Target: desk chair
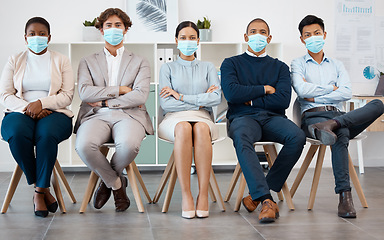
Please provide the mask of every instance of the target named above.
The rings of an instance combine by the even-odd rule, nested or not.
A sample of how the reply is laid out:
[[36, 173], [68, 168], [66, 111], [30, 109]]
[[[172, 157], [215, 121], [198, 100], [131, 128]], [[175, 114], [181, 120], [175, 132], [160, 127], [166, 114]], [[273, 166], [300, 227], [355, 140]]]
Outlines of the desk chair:
[[[240, 176], [240, 182], [236, 199], [234, 210], [235, 212], [239, 211], [244, 192], [245, 191], [246, 181], [243, 174], [239, 163], [237, 163], [234, 173], [233, 173], [231, 181], [224, 200], [225, 202], [229, 201]], [[258, 146], [262, 146], [268, 162], [269, 167], [271, 168], [277, 156], [277, 153], [274, 142], [258, 142], [254, 143], [254, 147]], [[283, 184], [282, 190], [286, 199], [289, 209], [293, 211], [295, 209], [288, 187], [286, 183]], [[284, 199], [281, 190], [278, 194], [279, 201], [281, 201]]]
[[[62, 213], [66, 213], [66, 210], [63, 198], [58, 180], [59, 179], [70, 198], [72, 203], [76, 203], [75, 197], [69, 185], [60, 165], [58, 160], [56, 160], [53, 171], [51, 179], [53, 188], [55, 193], [60, 210]], [[6, 213], [13, 197], [21, 177], [23, 173], [18, 164], [16, 167], [12, 175], [10, 183], [3, 203], [1, 211], [2, 214]]]
[[[321, 144], [321, 142], [315, 139], [307, 138], [307, 142], [311, 144], [301, 167], [291, 188], [290, 193], [292, 197], [293, 197], [305, 174], [316, 152], [318, 152], [317, 160], [310, 193], [310, 197], [308, 203], [307, 209], [312, 210], [313, 208], [319, 181], [325, 154], [326, 149], [326, 145]], [[368, 206], [366, 199], [361, 186], [355, 169], [351, 160], [351, 158], [349, 155], [349, 169], [350, 177], [356, 190], [361, 203], [364, 208], [367, 208]], [[300, 105], [297, 99], [293, 107], [293, 120], [300, 128], [301, 124], [301, 116]], [[352, 141], [360, 141], [367, 137], [363, 133], [351, 140]]]
[[[147, 190], [140, 173], [136, 164], [133, 160], [126, 168], [128, 178], [137, 206], [139, 212], [144, 213], [144, 206], [142, 202], [139, 189], [137, 184], [136, 177], [139, 182], [142, 189], [147, 199], [148, 204], [152, 202], [152, 201]], [[99, 178], [96, 173], [92, 171], [90, 175], [88, 183], [79, 212], [84, 213], [91, 199], [94, 192]], [[110, 148], [114, 148], [116, 144], [110, 143], [104, 143], [100, 148], [100, 150], [106, 157]]]

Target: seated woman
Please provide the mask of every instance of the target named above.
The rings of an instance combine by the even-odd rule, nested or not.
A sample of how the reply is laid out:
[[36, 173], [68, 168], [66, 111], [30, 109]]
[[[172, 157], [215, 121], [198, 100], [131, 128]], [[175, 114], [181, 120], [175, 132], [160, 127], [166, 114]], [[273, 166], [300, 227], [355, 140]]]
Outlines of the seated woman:
[[[203, 217], [208, 217], [208, 188], [211, 170], [212, 154], [212, 146], [211, 141], [218, 138], [218, 130], [213, 121], [212, 106], [218, 105], [221, 101], [221, 89], [216, 69], [212, 63], [199, 61], [194, 53], [198, 49], [199, 39], [199, 32], [194, 22], [186, 21], [179, 24], [176, 30], [175, 38], [177, 46], [180, 51], [179, 57], [176, 61], [164, 64], [161, 68], [159, 85], [160, 93], [160, 105], [164, 112], [165, 116], [159, 127], [159, 137], [167, 140], [174, 141], [174, 156], [176, 169], [182, 192], [182, 217], [186, 218]], [[190, 186], [190, 170], [192, 162], [192, 148], [199, 184], [199, 194], [196, 201], [196, 212]]]
[[[132, 24], [128, 14], [117, 8], [108, 8], [98, 18], [96, 26], [103, 35], [105, 42], [105, 47], [99, 52], [83, 58], [79, 63], [78, 78], [79, 95], [82, 101], [75, 127], [77, 131], [76, 150], [80, 157], [92, 171], [96, 173], [102, 180], [94, 196], [94, 206], [97, 210], [103, 207], [113, 192], [115, 203], [115, 211], [120, 212], [125, 211], [130, 205], [130, 201], [126, 193], [127, 179], [122, 176], [123, 169], [129, 165], [137, 156], [142, 141], [146, 134], [153, 134], [152, 123], [144, 105], [149, 95], [151, 73], [149, 64], [147, 60], [125, 49], [123, 43], [124, 36]], [[106, 142], [113, 142], [117, 147], [110, 163], [98, 148]]]
[[72, 112], [66, 108], [72, 101], [74, 90], [74, 82], [72, 69], [69, 59], [60, 53], [48, 50], [48, 44], [51, 38], [49, 24], [44, 18], [35, 17], [28, 20], [25, 27], [25, 40], [29, 49], [10, 57], [2, 73], [0, 85], [0, 95], [2, 104], [5, 108], [5, 114], [1, 127], [1, 134], [4, 140], [8, 142], [12, 155], [26, 176], [28, 184], [35, 184], [34, 203], [34, 211], [36, 216], [45, 217], [51, 212], [56, 212], [58, 205], [55, 199], [50, 193], [49, 189], [52, 170], [56, 161], [59, 143], [71, 136], [72, 130]]

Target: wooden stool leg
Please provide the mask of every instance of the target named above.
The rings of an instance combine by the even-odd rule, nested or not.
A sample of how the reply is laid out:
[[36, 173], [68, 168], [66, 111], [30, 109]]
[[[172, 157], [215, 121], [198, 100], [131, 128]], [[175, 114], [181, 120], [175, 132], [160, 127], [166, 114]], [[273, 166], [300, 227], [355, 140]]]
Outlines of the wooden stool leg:
[[350, 177], [356, 190], [361, 203], [364, 208], [368, 208], [368, 205], [364, 194], [359, 180], [356, 172], [350, 157], [349, 155], [349, 169]]
[[210, 184], [214, 193], [216, 199], [218, 199], [218, 202], [221, 210], [224, 211], [225, 211], [225, 207], [224, 202], [222, 198], [221, 192], [220, 192], [219, 188], [214, 172], [212, 168], [211, 169]]
[[2, 214], [6, 213], [14, 194], [19, 182], [23, 172], [22, 171], [21, 169], [17, 164], [16, 167], [12, 175], [11, 179], [6, 195], [5, 199], [2, 206], [1, 212]]
[[130, 165], [126, 166], [127, 174], [130, 184], [132, 190], [137, 206], [139, 212], [143, 213], [144, 211], [144, 206], [142, 202], [136, 179], [134, 171]]
[[226, 195], [224, 199], [225, 202], [228, 202], [230, 199], [235, 187], [239, 177], [241, 173], [241, 168], [239, 163], [237, 163], [236, 167], [232, 176], [231, 183], [230, 181], [229, 187], [227, 191]]
[[72, 191], [66, 178], [60, 165], [58, 160], [56, 160], [55, 164], [55, 168], [58, 174], [59, 179], [62, 184], [63, 185], [65, 190], [69, 196], [72, 202], [72, 203], [76, 203], [76, 199]]
[[304, 176], [310, 164], [311, 163], [316, 152], [319, 147], [319, 145], [317, 145], [311, 144], [311, 145], [304, 160], [300, 169], [295, 179], [290, 191], [290, 192], [292, 199], [294, 195]]
[[163, 213], [165, 213], [168, 211], [169, 205], [171, 200], [175, 185], [177, 176], [176, 168], [174, 163], [172, 164], [170, 180], [169, 181], [167, 191], [164, 202], [162, 210]]
[[244, 192], [245, 191], [246, 181], [243, 174], [241, 174], [239, 187], [238, 192], [236, 199], [234, 210], [235, 212], [239, 211]]
[[86, 210], [87, 206], [91, 199], [93, 193], [97, 184], [98, 178], [99, 178], [92, 170], [91, 172], [88, 183], [82, 202], [79, 212], [80, 213], [84, 213]]
[[317, 190], [321, 172], [324, 158], [326, 147], [325, 145], [320, 145], [318, 153], [318, 156], [315, 169], [312, 185], [311, 189], [310, 196], [307, 209], [310, 210], [314, 209], [313, 208]]
[[172, 151], [172, 153], [169, 160], [165, 170], [160, 180], [160, 183], [154, 196], [152, 201], [153, 203], [157, 203], [167, 182], [170, 176], [172, 167], [174, 162], [174, 154]]
[[211, 183], [210, 181], [208, 187], [208, 192], [211, 198], [212, 202], [216, 202], [217, 200], [214, 193]]
[[66, 213], [66, 210], [63, 198], [59, 184], [57, 175], [56, 170], [57, 169], [53, 169], [53, 174], [52, 183], [57, 200], [59, 206], [62, 213]]
[[137, 166], [135, 162], [134, 161], [130, 164], [136, 176], [138, 181], [139, 181], [141, 187], [147, 199], [148, 203], [152, 203], [152, 200], [149, 194], [142, 178]]
[[285, 182], [282, 188], [282, 192], [283, 192], [288, 206], [291, 211], [295, 210], [294, 204], [293, 203], [292, 198], [290, 194], [289, 189], [286, 182]]

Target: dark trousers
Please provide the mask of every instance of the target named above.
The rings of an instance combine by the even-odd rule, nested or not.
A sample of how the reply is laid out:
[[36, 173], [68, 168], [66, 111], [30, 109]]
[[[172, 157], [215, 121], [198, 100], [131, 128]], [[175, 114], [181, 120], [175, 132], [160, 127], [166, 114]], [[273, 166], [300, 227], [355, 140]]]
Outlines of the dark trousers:
[[[232, 138], [236, 153], [250, 192], [252, 199], [256, 199], [270, 193], [270, 189], [279, 193], [291, 170], [299, 158], [306, 140], [304, 132], [292, 122], [284, 116], [265, 112], [250, 115], [235, 118], [230, 123], [228, 133], [230, 138]], [[253, 145], [256, 142], [261, 142], [263, 141], [270, 141], [280, 143], [284, 145], [277, 157], [274, 164], [270, 170], [266, 177], [265, 177]]]
[[23, 171], [26, 176], [28, 184], [32, 184], [35, 183], [37, 187], [46, 188], [50, 186], [50, 178], [57, 156], [58, 148], [58, 144], [62, 141], [69, 138], [72, 132], [72, 119], [62, 113], [54, 112], [46, 117], [39, 120], [35, 120], [28, 116], [17, 112], [12, 113], [7, 113], [3, 119], [1, 127], [1, 133], [4, 140], [8, 142], [12, 154], [17, 163]]
[[337, 194], [345, 191], [350, 191], [351, 189], [349, 177], [349, 167], [348, 163], [349, 159], [348, 154], [348, 150], [349, 140], [352, 139], [358, 135], [379, 117], [383, 114], [383, 103], [379, 100], [373, 100], [361, 108], [348, 112], [348, 113], [336, 111], [308, 112], [304, 112], [302, 119], [302, 129], [305, 131], [306, 135], [310, 137], [308, 130], [309, 125], [328, 120], [333, 119], [337, 120], [340, 124], [340, 128], [334, 131], [337, 136], [337, 141], [332, 147], [332, 164], [335, 181], [335, 191]]

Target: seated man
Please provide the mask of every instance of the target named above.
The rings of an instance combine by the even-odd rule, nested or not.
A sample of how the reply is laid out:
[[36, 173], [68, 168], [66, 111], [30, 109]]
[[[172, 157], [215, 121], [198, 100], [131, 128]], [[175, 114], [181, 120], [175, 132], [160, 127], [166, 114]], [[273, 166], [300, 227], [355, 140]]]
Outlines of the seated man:
[[[232, 138], [236, 153], [251, 195], [243, 199], [243, 203], [248, 211], [253, 211], [261, 201], [262, 207], [259, 217], [261, 223], [274, 222], [279, 215], [278, 207], [271, 196], [270, 189], [276, 192], [280, 191], [290, 172], [300, 156], [305, 142], [305, 133], [285, 116], [285, 110], [289, 105], [291, 97], [290, 75], [288, 66], [282, 62], [267, 55], [266, 47], [272, 38], [268, 24], [263, 19], [254, 19], [248, 25], [244, 37], [249, 47], [244, 54], [225, 59], [221, 66], [222, 82], [222, 89], [228, 102], [228, 136]], [[260, 141], [270, 141], [280, 143], [284, 145], [267, 176], [265, 177], [254, 148], [253, 144]]]
[[[145, 134], [153, 134], [153, 128], [148, 114], [144, 105], [149, 94], [151, 72], [149, 64], [147, 60], [126, 50], [123, 44], [124, 35], [132, 24], [128, 14], [117, 8], [110, 8], [101, 13], [96, 26], [104, 37], [105, 43], [104, 50], [81, 59], [78, 70], [78, 81], [79, 95], [82, 101], [75, 127], [77, 131], [76, 148], [77, 153], [87, 166], [101, 178], [101, 182], [94, 196], [94, 207], [98, 209], [102, 208], [113, 192], [115, 203], [115, 211], [120, 212], [125, 211], [130, 205], [130, 201], [126, 193], [127, 179], [122, 176], [122, 172], [136, 157]], [[113, 142], [117, 147], [110, 163], [101, 152], [99, 147], [106, 142]]]
[[306, 46], [308, 53], [304, 56], [296, 59], [292, 61], [291, 69], [292, 73], [292, 82], [294, 89], [298, 95], [302, 114], [302, 128], [308, 137], [320, 140], [324, 145], [332, 145], [332, 163], [336, 186], [335, 191], [339, 196], [338, 216], [345, 218], [356, 218], [356, 212], [353, 205], [350, 182], [349, 180], [348, 149], [349, 140], [353, 138], [359, 134], [380, 116], [383, 114], [383, 103], [379, 100], [374, 100], [363, 107], [347, 113], [340, 111], [343, 107], [343, 101], [349, 100], [352, 94], [351, 85], [348, 74], [340, 61], [327, 57], [322, 50], [326, 37], [323, 20], [313, 15], [308, 15], [299, 23], [300, 38], [302, 43]]

